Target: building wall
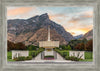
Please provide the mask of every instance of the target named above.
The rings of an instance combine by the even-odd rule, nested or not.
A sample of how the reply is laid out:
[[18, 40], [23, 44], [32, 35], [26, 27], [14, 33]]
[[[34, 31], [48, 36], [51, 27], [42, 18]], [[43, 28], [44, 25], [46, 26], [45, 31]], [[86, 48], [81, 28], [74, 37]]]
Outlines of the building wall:
[[29, 51], [23, 51], [17, 50], [13, 50], [12, 53], [12, 59], [14, 59], [16, 57], [25, 56], [25, 57], [29, 56]]
[[51, 51], [45, 50], [44, 52], [44, 56], [48, 56], [49, 55], [54, 56], [54, 52], [52, 48]]
[[39, 47], [59, 47], [59, 41], [40, 41], [39, 43]]
[[[74, 56], [77, 57], [78, 56], [78, 58], [81, 57], [82, 59], [85, 59], [85, 52], [84, 51], [69, 51], [69, 56]], [[79, 56], [78, 55], [79, 55]]]

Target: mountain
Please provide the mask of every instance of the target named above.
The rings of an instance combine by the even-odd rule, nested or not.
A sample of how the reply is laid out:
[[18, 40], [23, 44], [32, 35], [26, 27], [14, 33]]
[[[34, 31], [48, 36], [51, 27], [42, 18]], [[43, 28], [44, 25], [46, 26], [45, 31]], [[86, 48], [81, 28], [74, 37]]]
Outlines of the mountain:
[[81, 35], [74, 36], [74, 39], [79, 39], [83, 37], [83, 34], [79, 34]]
[[49, 19], [49, 17], [47, 13], [41, 15], [39, 15], [41, 16], [37, 15], [28, 19], [17, 19], [9, 20], [7, 21], [8, 25], [8, 32], [7, 30], [8, 34], [8, 40], [14, 42], [22, 42], [26, 44], [27, 45], [31, 44], [38, 45], [38, 42], [41, 41], [45, 40], [46, 42], [47, 38], [47, 34], [48, 36], [47, 32], [48, 26], [50, 27], [50, 31], [51, 35], [49, 36], [51, 36], [51, 40], [59, 40], [60, 42], [60, 44], [67, 44], [68, 42], [69, 41], [75, 38], [69, 33], [70, 32], [65, 31], [65, 29], [60, 25]]
[[82, 39], [85, 38], [88, 40], [93, 39], [93, 30], [91, 30], [86, 33], [84, 35], [82, 38]]

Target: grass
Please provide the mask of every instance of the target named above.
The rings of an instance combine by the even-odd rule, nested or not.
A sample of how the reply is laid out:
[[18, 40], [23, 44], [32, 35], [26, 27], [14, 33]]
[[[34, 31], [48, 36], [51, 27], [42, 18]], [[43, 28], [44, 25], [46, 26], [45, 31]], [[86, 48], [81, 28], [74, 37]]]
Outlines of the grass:
[[91, 52], [85, 52], [85, 59], [93, 59], [93, 53]]
[[29, 55], [30, 57], [32, 53], [37, 51], [29, 51]]
[[85, 52], [85, 59], [83, 60], [79, 60], [82, 61], [87, 61], [92, 62], [93, 60], [93, 52]]
[[67, 52], [67, 56], [69, 56], [69, 50], [63, 50], [61, 51]]
[[92, 62], [94, 60], [92, 59], [85, 59], [83, 60], [79, 60], [81, 61], [85, 61]]
[[7, 61], [16, 61], [12, 59], [11, 59], [7, 59]]
[[12, 59], [12, 52], [10, 51], [8, 52], [7, 53], [7, 61], [16, 61]]

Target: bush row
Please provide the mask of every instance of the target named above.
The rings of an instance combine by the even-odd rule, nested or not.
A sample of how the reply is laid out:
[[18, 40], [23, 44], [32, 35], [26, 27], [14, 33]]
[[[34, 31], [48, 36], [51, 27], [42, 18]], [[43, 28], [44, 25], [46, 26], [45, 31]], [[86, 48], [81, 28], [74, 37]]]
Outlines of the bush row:
[[61, 56], [65, 58], [65, 56], [69, 56], [69, 52], [68, 52], [65, 50], [55, 49], [53, 49], [61, 55]]
[[28, 57], [22, 56], [20, 57], [14, 58], [15, 61], [23, 61], [28, 60], [32, 60], [32, 56], [26, 56]]
[[37, 49], [39, 50], [34, 51], [30, 51], [29, 56], [35, 57], [41, 52], [45, 50], [42, 48]]
[[55, 57], [51, 55], [50, 55], [46, 56], [43, 57], [45, 58], [50, 58], [48, 57], [53, 58]]
[[73, 56], [66, 56], [65, 59], [67, 60], [78, 61], [80, 60], [80, 58]]

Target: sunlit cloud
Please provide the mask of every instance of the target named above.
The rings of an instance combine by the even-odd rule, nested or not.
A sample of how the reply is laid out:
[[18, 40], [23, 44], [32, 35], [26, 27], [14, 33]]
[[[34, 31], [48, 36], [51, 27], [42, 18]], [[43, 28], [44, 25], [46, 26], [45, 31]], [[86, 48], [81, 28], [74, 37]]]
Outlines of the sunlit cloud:
[[91, 26], [81, 27], [82, 26], [74, 27], [75, 26], [68, 28], [64, 28], [71, 33], [71, 34], [75, 36], [78, 35], [83, 34], [83, 35], [92, 29], [93, 29], [93, 25], [89, 25]]
[[40, 14], [48, 13], [50, 19], [58, 24], [62, 25], [67, 32], [69, 32], [74, 36], [82, 34], [84, 34], [90, 30], [93, 29], [93, 8], [91, 7], [81, 7], [83, 8], [79, 7], [37, 7], [33, 6], [35, 7], [8, 7], [7, 10], [7, 19], [27, 19], [31, 17], [33, 17], [37, 15], [42, 15]]
[[26, 14], [28, 17], [28, 13], [33, 10], [35, 10], [35, 7], [8, 7], [7, 10], [7, 19], [13, 19], [26, 17]]
[[24, 12], [24, 14], [32, 10], [34, 8], [30, 7], [17, 7], [19, 8], [9, 9], [8, 8], [7, 15], [7, 16], [11, 16], [23, 14]]

